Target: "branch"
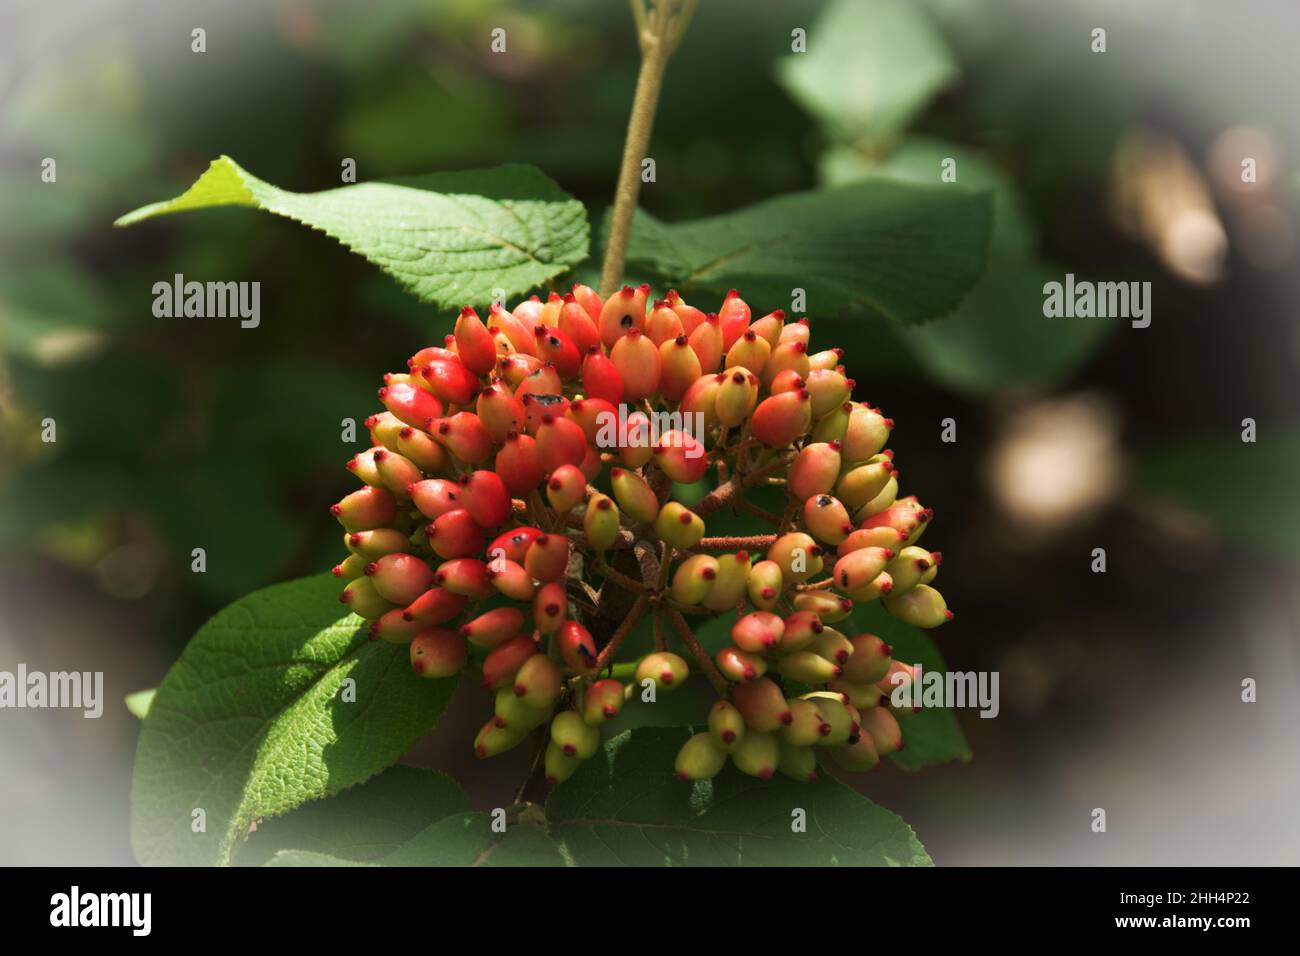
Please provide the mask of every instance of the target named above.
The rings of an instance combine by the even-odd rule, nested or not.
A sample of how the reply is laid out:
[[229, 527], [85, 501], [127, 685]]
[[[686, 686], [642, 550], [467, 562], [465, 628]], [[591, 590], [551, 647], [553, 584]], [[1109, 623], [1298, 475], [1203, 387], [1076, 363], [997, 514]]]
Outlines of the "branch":
[[670, 621], [677, 631], [679, 636], [689, 649], [700, 665], [704, 673], [720, 697], [726, 698], [728, 694], [728, 683], [718, 670], [702, 646], [698, 641], [683, 617], [678, 611], [670, 609], [667, 613]]
[[633, 605], [627, 616], [611, 637], [608, 643], [597, 656], [593, 673], [598, 674], [608, 666], [621, 645], [630, 634], [634, 627], [644, 615], [649, 602], [645, 595], [641, 595]]
[[774, 543], [777, 537], [775, 534], [765, 535], [730, 537], [706, 537], [701, 539], [696, 546], [697, 549], [704, 550], [733, 551], [742, 550], [764, 551]]

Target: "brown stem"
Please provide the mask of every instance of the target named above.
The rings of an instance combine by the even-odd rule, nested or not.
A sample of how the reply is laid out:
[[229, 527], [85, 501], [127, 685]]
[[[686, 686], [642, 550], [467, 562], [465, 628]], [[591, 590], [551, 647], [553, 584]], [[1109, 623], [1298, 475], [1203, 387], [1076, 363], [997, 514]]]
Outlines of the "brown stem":
[[640, 595], [626, 617], [611, 637], [609, 641], [596, 658], [594, 673], [598, 674], [608, 666], [621, 645], [630, 634], [634, 627], [644, 615], [649, 603], [648, 598], [644, 595]]
[[777, 527], [781, 526], [781, 517], [762, 508], [748, 501], [742, 496], [735, 499], [735, 506], [741, 510], [757, 517]]
[[667, 613], [672, 624], [677, 631], [678, 635], [696, 659], [704, 673], [720, 697], [727, 697], [728, 684], [695, 636], [685, 620], [678, 611], [670, 609]]
[[792, 459], [794, 455], [785, 455], [742, 477], [734, 478], [715, 489], [702, 499], [692, 510], [701, 517], [705, 517], [724, 506], [732, 502], [743, 488], [755, 485], [786, 466]]
[[620, 572], [610, 566], [603, 561], [598, 559], [592, 562], [592, 568], [603, 576], [633, 593], [644, 594], [646, 589], [643, 584]]

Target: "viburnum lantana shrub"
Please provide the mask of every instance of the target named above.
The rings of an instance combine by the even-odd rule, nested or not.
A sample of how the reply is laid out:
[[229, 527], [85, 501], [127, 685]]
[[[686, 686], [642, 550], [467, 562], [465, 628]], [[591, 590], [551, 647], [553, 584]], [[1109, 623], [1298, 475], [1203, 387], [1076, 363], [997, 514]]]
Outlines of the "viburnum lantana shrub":
[[[729, 762], [746, 775], [816, 780], [819, 754], [852, 771], [870, 770], [905, 743], [892, 691], [916, 673], [882, 638], [851, 626], [854, 604], [875, 601], [906, 624], [933, 629], [953, 616], [933, 584], [942, 556], [916, 545], [933, 514], [913, 497], [900, 497], [899, 472], [887, 442], [894, 423], [878, 409], [852, 399], [839, 348], [812, 349], [808, 320], [787, 322], [779, 309], [756, 318], [736, 289], [711, 313], [689, 304], [674, 291], [652, 302], [649, 286], [624, 287], [604, 300], [588, 286], [575, 285], [571, 294], [492, 307], [485, 321], [467, 306], [442, 345], [422, 348], [377, 391], [384, 409], [366, 419], [372, 444], [347, 464], [364, 486], [333, 505], [349, 554], [333, 571], [346, 582], [339, 599], [370, 623], [371, 638], [409, 645], [411, 669], [423, 677], [443, 680], [469, 668], [495, 700], [494, 712], [472, 743], [479, 757], [491, 757], [533, 738], [543, 748], [546, 782], [558, 785], [599, 750], [602, 729], [633, 695], [669, 694], [700, 670], [717, 694], [670, 768], [682, 779], [711, 779]], [[710, 656], [695, 635], [692, 620], [722, 617], [730, 624], [731, 644]], [[709, 536], [709, 519], [726, 508], [752, 518], [753, 534]], [[632, 629], [647, 615], [653, 620], [653, 649], [633, 657], [623, 652]], [[781, 494], [781, 513], [757, 506], [748, 493], [775, 487]]]

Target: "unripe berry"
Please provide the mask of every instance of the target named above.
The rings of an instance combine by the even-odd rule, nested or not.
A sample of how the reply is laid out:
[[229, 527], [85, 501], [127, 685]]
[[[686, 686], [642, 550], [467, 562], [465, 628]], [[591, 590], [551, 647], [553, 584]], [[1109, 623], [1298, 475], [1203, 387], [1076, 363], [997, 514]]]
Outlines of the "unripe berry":
[[894, 473], [894, 466], [890, 460], [884, 458], [859, 465], [845, 472], [836, 484], [836, 493], [848, 509], [856, 510], [877, 496], [884, 488]]
[[804, 521], [810, 532], [818, 539], [832, 545], [837, 545], [847, 538], [854, 529], [847, 510], [842, 502], [830, 495], [821, 494], [809, 498], [805, 501], [803, 511]]
[[905, 544], [913, 544], [933, 515], [930, 510], [916, 507], [915, 498], [904, 498], [899, 500], [887, 509], [871, 516], [860, 522], [860, 528], [867, 529], [886, 527], [895, 529], [906, 535]]
[[824, 746], [836, 746], [848, 743], [853, 733], [854, 722], [840, 695], [832, 692], [821, 691], [803, 695], [802, 699], [812, 702], [824, 722], [818, 743]]
[[827, 660], [843, 667], [855, 651], [854, 644], [840, 631], [831, 627], [823, 627], [821, 633], [817, 634], [807, 648], [811, 652], [823, 657]]
[[448, 459], [447, 452], [425, 431], [409, 426], [403, 426], [397, 432], [394, 450], [408, 459], [424, 473], [434, 473], [442, 471], [447, 467]]
[[546, 362], [552, 364], [561, 378], [567, 380], [577, 378], [582, 364], [582, 354], [572, 338], [560, 328], [538, 327], [535, 331], [535, 339], [537, 347], [537, 354]]
[[529, 376], [541, 368], [543, 364], [540, 358], [530, 354], [516, 353], [501, 357], [498, 367], [500, 379], [507, 387], [517, 390]]
[[474, 741], [474, 752], [480, 758], [486, 758], [498, 755], [515, 747], [526, 738], [528, 730], [505, 725], [495, 717], [488, 720], [480, 730]]
[[705, 523], [700, 517], [678, 502], [670, 501], [661, 509], [655, 520], [655, 531], [661, 540], [675, 548], [686, 550], [695, 547], [705, 534]]
[[450, 416], [435, 420], [432, 432], [435, 438], [457, 458], [469, 464], [476, 465], [486, 462], [493, 454], [494, 444], [490, 434], [476, 415], [469, 412], [459, 412]]
[[620, 514], [612, 499], [602, 494], [597, 494], [590, 497], [583, 519], [584, 532], [588, 545], [597, 553], [607, 550], [618, 537], [620, 529]]
[[682, 430], [673, 429], [662, 433], [653, 451], [655, 463], [672, 481], [684, 484], [690, 484], [700, 480], [707, 470], [708, 462], [705, 448], [695, 437]]
[[513, 694], [529, 706], [539, 710], [549, 710], [559, 698], [562, 689], [563, 679], [560, 668], [544, 654], [535, 654], [524, 662], [515, 676], [512, 688]]
[[565, 464], [571, 464], [580, 467], [586, 457], [588, 448], [585, 434], [580, 426], [568, 418], [559, 418], [549, 414], [543, 416], [536, 433], [539, 461], [544, 472], [553, 472]]
[[571, 547], [567, 537], [559, 534], [542, 534], [537, 537], [530, 546], [525, 556], [524, 568], [537, 581], [546, 582], [560, 581], [565, 576], [569, 560]]
[[524, 663], [531, 657], [537, 654], [537, 644], [529, 634], [520, 634], [490, 650], [483, 662], [481, 687], [496, 690], [508, 685], [513, 686], [514, 679]]
[[658, 345], [634, 328], [614, 344], [610, 358], [623, 380], [623, 400], [630, 403], [651, 397], [658, 392], [661, 372], [661, 359]]
[[460, 614], [467, 602], [465, 597], [439, 587], [433, 587], [428, 590], [411, 602], [402, 612], [403, 618], [408, 621], [420, 623], [427, 627], [435, 627], [451, 620]]
[[443, 404], [439, 399], [429, 392], [410, 384], [398, 383], [379, 388], [378, 396], [388, 410], [406, 424], [420, 429], [428, 419], [441, 417], [443, 410]]
[[527, 325], [517, 316], [497, 303], [490, 305], [488, 325], [490, 331], [495, 330], [505, 336], [514, 350], [530, 355], [535, 354], [534, 326]]
[[550, 363], [543, 363], [528, 374], [515, 389], [515, 395], [526, 408], [531, 401], [544, 399], [550, 396], [563, 396], [563, 383], [554, 365]]
[[387, 489], [366, 486], [346, 496], [331, 508], [331, 512], [345, 529], [350, 532], [357, 532], [375, 529], [391, 525], [396, 513], [396, 499]]
[[496, 349], [490, 332], [472, 308], [466, 306], [459, 315], [453, 331], [456, 341], [457, 353], [463, 365], [478, 376], [484, 376], [494, 368], [496, 363]]
[[531, 436], [512, 433], [506, 437], [504, 445], [496, 454], [494, 465], [496, 473], [500, 475], [511, 493], [515, 495], [525, 495], [536, 487], [543, 477], [543, 471], [535, 439]]
[[801, 317], [793, 322], [783, 325], [778, 336], [778, 345], [788, 344], [799, 344], [806, 347], [810, 340], [810, 331], [809, 320], [805, 317]]
[[689, 668], [686, 661], [674, 652], [659, 651], [647, 655], [638, 663], [634, 673], [635, 681], [640, 684], [647, 679], [652, 680], [659, 691], [673, 690], [681, 686], [689, 676]]
[[770, 387], [777, 376], [783, 372], [790, 371], [799, 377], [806, 380], [811, 370], [806, 343], [795, 341], [782, 341], [774, 348], [764, 369], [763, 374], [764, 383]]
[[539, 529], [531, 527], [520, 527], [509, 530], [497, 537], [488, 545], [487, 552], [489, 563], [499, 560], [507, 560], [522, 565], [528, 549], [536, 538], [542, 533]]
[[781, 448], [789, 445], [808, 431], [811, 424], [810, 402], [806, 389], [771, 395], [758, 404], [751, 419], [751, 434], [769, 447]]
[[535, 438], [545, 418], [566, 418], [572, 421], [567, 414], [571, 404], [567, 398], [562, 395], [537, 395], [531, 394], [524, 397], [523, 402], [525, 413], [525, 430]]
[[796, 392], [805, 389], [806, 384], [804, 378], [792, 369], [786, 369], [775, 376], [768, 387], [772, 395], [788, 392]]
[[[897, 660], [891, 660], [886, 676], [876, 683], [876, 687], [882, 692], [880, 706], [887, 706], [898, 716], [903, 716], [920, 710], [921, 693], [917, 686], [919, 674], [917, 665], [906, 664]], [[914, 706], [910, 709], [898, 710], [893, 707], [893, 696], [896, 692], [909, 699]]]
[[802, 500], [829, 493], [833, 490], [839, 475], [842, 462], [838, 442], [817, 442], [804, 446], [791, 464], [788, 479], [788, 491], [795, 497]]
[[747, 582], [747, 591], [751, 604], [762, 610], [772, 610], [778, 602], [783, 586], [783, 575], [780, 567], [775, 561], [764, 560], [756, 563], [751, 567]]
[[578, 674], [584, 676], [590, 674], [594, 671], [597, 654], [593, 637], [584, 626], [573, 620], [566, 620], [559, 629], [557, 643], [561, 657], [569, 667]]
[[434, 478], [415, 482], [409, 486], [408, 492], [415, 507], [426, 517], [433, 520], [448, 512], [462, 507], [459, 498], [460, 486], [451, 480]]
[[538, 320], [533, 330], [539, 327], [547, 327], [551, 328], [558, 327], [559, 317], [565, 302], [557, 292], [553, 291], [548, 294], [547, 300], [538, 316]]
[[376, 453], [386, 449], [378, 448], [370, 448], [353, 456], [345, 466], [350, 472], [366, 485], [381, 487], [386, 487], [378, 470], [375, 458]]
[[727, 700], [719, 700], [714, 703], [709, 712], [708, 721], [709, 732], [713, 737], [715, 743], [723, 752], [731, 752], [745, 734], [744, 719], [737, 708]]
[[678, 753], [674, 765], [675, 774], [678, 780], [683, 781], [710, 779], [718, 774], [726, 764], [727, 752], [719, 746], [712, 735], [703, 731], [689, 738]]
[[830, 732], [830, 725], [825, 721], [817, 707], [811, 700], [796, 699], [788, 702], [791, 718], [790, 723], [782, 727], [778, 733], [781, 740], [788, 745], [800, 747], [809, 747], [820, 743], [823, 737]]
[[482, 528], [491, 528], [503, 525], [511, 516], [511, 500], [509, 492], [501, 477], [494, 472], [482, 470], [473, 472], [462, 481], [459, 499], [463, 508], [468, 511], [475, 522]]
[[782, 677], [805, 684], [821, 684], [841, 676], [842, 670], [838, 665], [811, 651], [798, 651], [782, 656], [776, 664]]
[[936, 578], [939, 568], [942, 564], [943, 556], [941, 552], [929, 552], [930, 567], [922, 572], [920, 580], [920, 584], [929, 584]]
[[500, 607], [485, 612], [460, 627], [459, 634], [477, 647], [493, 648], [520, 633], [524, 623], [524, 614], [515, 607]]
[[862, 548], [851, 552], [838, 559], [832, 573], [836, 586], [847, 593], [855, 592], [869, 585], [885, 568], [894, 556], [894, 552], [886, 548]]
[[740, 296], [737, 290], [731, 289], [727, 294], [719, 310], [718, 317], [722, 333], [724, 351], [730, 349], [749, 327], [751, 316], [751, 309]]
[[563, 782], [570, 777], [582, 762], [578, 757], [566, 755], [561, 747], [552, 741], [547, 746], [545, 754], [545, 776], [547, 785], [553, 787]]
[[535, 626], [540, 633], [547, 635], [557, 632], [567, 615], [567, 598], [564, 584], [560, 582], [549, 582], [539, 588], [534, 599], [532, 609]]
[[707, 434], [717, 427], [716, 397], [721, 381], [718, 375], [705, 374], [691, 384], [682, 397], [679, 406], [679, 410], [684, 416], [691, 415], [693, 421], [697, 415], [703, 416], [703, 433]]
[[349, 582], [339, 596], [340, 602], [345, 603], [352, 612], [367, 620], [373, 621], [378, 619], [388, 612], [394, 609], [394, 605], [379, 595], [369, 577], [363, 576]]
[[820, 571], [823, 563], [821, 558], [822, 550], [810, 536], [802, 532], [789, 532], [777, 538], [769, 548], [766, 557], [777, 564], [781, 571], [783, 581], [787, 583], [801, 583]]
[[893, 420], [885, 417], [877, 410], [865, 405], [855, 405], [850, 413], [843, 441], [845, 460], [851, 462], [863, 461], [877, 454], [885, 447], [894, 424]]
[[687, 304], [675, 290], [671, 289], [665, 295], [664, 301], [678, 316], [682, 322], [684, 332], [688, 335], [706, 318], [705, 313], [698, 309]]
[[820, 418], [842, 404], [849, 398], [854, 383], [846, 378], [842, 373], [833, 369], [811, 369], [805, 380], [810, 396], [812, 414], [815, 419]]
[[776, 347], [779, 341], [786, 315], [784, 311], [777, 309], [751, 322], [750, 328], [772, 348]]
[[897, 595], [892, 593], [882, 599], [882, 604], [889, 613], [910, 625], [927, 629], [936, 627], [952, 619], [953, 615], [939, 591], [927, 585], [918, 585], [911, 590]]
[[812, 440], [816, 442], [841, 442], [846, 432], [853, 405], [846, 402], [815, 421], [811, 435]]
[[882, 696], [878, 687], [874, 684], [853, 683], [842, 678], [827, 683], [827, 690], [843, 695], [851, 705], [861, 712], [880, 705]]
[[646, 327], [646, 334], [658, 347], [685, 334], [684, 327], [679, 316], [663, 301], [654, 302], [648, 317]]
[[777, 739], [772, 733], [758, 731], [751, 726], [730, 754], [731, 761], [736, 768], [745, 774], [765, 780], [771, 779], [779, 762], [779, 748]]
[[760, 677], [755, 680], [736, 684], [732, 690], [733, 702], [744, 718], [747, 727], [752, 730], [769, 732], [778, 730], [782, 726], [790, 723], [792, 719], [791, 710], [779, 686], [768, 677]]
[[825, 625], [845, 620], [851, 615], [854, 605], [852, 600], [824, 590], [803, 592], [796, 595], [793, 602], [796, 610], [810, 612], [818, 616]]
[[735, 647], [724, 647], [717, 654], [715, 658], [719, 671], [729, 680], [736, 683], [755, 680], [764, 675], [767, 669], [767, 663], [761, 656], [743, 651]]
[[649, 286], [643, 285], [636, 288], [625, 286], [619, 291], [612, 294], [603, 304], [598, 323], [602, 343], [607, 348], [611, 348], [631, 329], [644, 330], [646, 322], [646, 308]]
[[879, 763], [879, 756], [871, 737], [861, 733], [854, 743], [830, 747], [828, 751], [833, 760], [842, 768], [851, 772], [866, 772], [875, 768]]
[[412, 548], [408, 536], [392, 528], [378, 528], [365, 531], [345, 533], [344, 538], [345, 544], [352, 553], [368, 562], [390, 553], [407, 552]]
[[872, 684], [884, 678], [890, 667], [892, 648], [876, 635], [864, 633], [851, 638], [852, 652], [843, 665], [845, 679], [856, 683]]
[[724, 353], [722, 332], [716, 315], [708, 315], [688, 336], [688, 345], [696, 353], [703, 373], [708, 374], [717, 371]]
[[582, 382], [584, 394], [590, 398], [600, 398], [616, 405], [623, 400], [623, 383], [621, 375], [611, 360], [596, 347], [592, 347], [585, 356], [582, 368]]
[[522, 402], [512, 394], [508, 388], [499, 382], [493, 384], [479, 393], [476, 402], [476, 413], [491, 436], [498, 442], [504, 441], [508, 433], [522, 431], [524, 424], [524, 408]]
[[922, 548], [911, 546], [902, 549], [886, 568], [890, 574], [894, 585], [890, 599], [895, 599], [903, 593], [912, 589], [919, 584], [924, 583], [922, 579], [935, 565], [931, 557], [931, 553]]
[[664, 397], [672, 401], [680, 401], [690, 387], [700, 378], [702, 371], [697, 354], [688, 346], [686, 335], [682, 334], [664, 341], [659, 347], [661, 367], [660, 389]]
[[892, 527], [875, 527], [873, 528], [861, 528], [851, 533], [838, 547], [838, 555], [842, 557], [852, 551], [870, 547], [879, 547], [889, 549], [896, 552], [901, 549], [906, 538], [906, 534]]
[[753, 654], [762, 654], [774, 649], [780, 644], [784, 631], [784, 622], [778, 615], [764, 611], [755, 611], [739, 618], [732, 628], [731, 637], [734, 644], [743, 651]]
[[815, 353], [809, 355], [810, 369], [810, 375], [819, 370], [842, 370], [841, 362], [844, 356], [844, 349], [834, 348]]
[[398, 553], [384, 556], [366, 566], [365, 571], [378, 594], [391, 604], [403, 606], [408, 605], [434, 584], [434, 573], [427, 563], [413, 555]]
[[866, 585], [847, 592], [850, 598], [857, 603], [865, 604], [889, 594], [893, 589], [892, 579], [888, 572], [883, 571]]
[[[410, 420], [392, 406], [388, 406], [399, 418], [416, 427], [422, 427], [424, 420], [441, 417], [443, 404], [464, 405], [472, 399], [479, 386], [477, 377], [457, 359], [433, 359], [426, 364], [412, 370], [412, 375], [419, 383], [419, 391], [433, 399], [436, 404], [425, 403], [419, 406], [424, 416], [418, 421]], [[413, 408], [411, 418], [415, 417]]]
[[818, 779], [816, 758], [815, 753], [810, 746], [793, 746], [783, 741], [779, 741], [778, 771], [789, 778], [802, 782], [814, 782]]
[[434, 360], [451, 361], [459, 361], [457, 354], [452, 349], [434, 346], [428, 346], [420, 350], [407, 360], [408, 368], [421, 367]]
[[505, 559], [494, 559], [487, 569], [488, 579], [496, 590], [507, 597], [520, 602], [533, 601], [536, 590], [532, 577], [521, 564]]
[[748, 329], [730, 346], [724, 361], [724, 366], [728, 369], [739, 366], [749, 370], [756, 375], [761, 374], [767, 363], [771, 350], [770, 345], [752, 329]]
[[603, 302], [596, 290], [584, 284], [574, 284], [572, 288], [573, 297], [585, 310], [593, 323], [597, 322], [602, 310]]
[[807, 649], [824, 630], [824, 626], [819, 616], [811, 611], [796, 611], [785, 618], [783, 623], [785, 629], [782, 644], [779, 650], [783, 653], [792, 653]]
[[725, 372], [724, 379], [720, 385], [716, 399], [715, 408], [719, 422], [728, 428], [740, 425], [753, 411], [758, 399], [758, 378], [746, 368], [738, 366]]
[[660, 506], [658, 498], [645, 480], [634, 472], [619, 468], [612, 468], [610, 472], [610, 482], [620, 509], [635, 521], [645, 523], [653, 522], [658, 514]]
[[598, 446], [602, 439], [601, 430], [606, 424], [617, 420], [617, 408], [611, 403], [601, 398], [578, 398], [569, 404], [564, 416], [576, 423], [582, 429], [589, 448]]
[[600, 731], [586, 722], [576, 711], [567, 710], [556, 714], [551, 723], [551, 741], [559, 747], [567, 756], [576, 757], [581, 760], [586, 760], [593, 756], [600, 747]]
[[717, 576], [712, 586], [700, 602], [705, 608], [715, 611], [725, 611], [733, 608], [745, 597], [750, 560], [747, 552], [741, 551], [734, 554], [722, 554], [717, 559]]
[[425, 528], [427, 540], [435, 553], [443, 559], [451, 559], [476, 555], [482, 552], [485, 541], [483, 530], [473, 519], [469, 512], [463, 508], [458, 508], [441, 515]]
[[521, 698], [515, 695], [513, 687], [507, 686], [499, 689], [496, 693], [494, 704], [494, 712], [498, 724], [519, 733], [526, 733], [543, 724], [550, 715], [550, 709], [537, 708], [529, 705]]
[[467, 660], [467, 649], [464, 641], [453, 632], [441, 629], [429, 629], [421, 632], [412, 639], [409, 650], [411, 667], [416, 674], [426, 678], [444, 678], [453, 676], [462, 670]]
[[407, 621], [401, 608], [395, 608], [371, 623], [369, 630], [369, 635], [372, 640], [381, 639], [391, 643], [404, 644], [410, 643], [417, 634], [424, 629], [424, 625], [417, 622]]
[[358, 555], [352, 553], [343, 561], [333, 567], [332, 572], [334, 576], [346, 581], [350, 581], [363, 575], [367, 566], [372, 563]]
[[624, 685], [619, 681], [612, 679], [602, 679], [593, 683], [587, 688], [582, 705], [582, 716], [584, 721], [593, 726], [599, 726], [617, 717], [624, 702]]
[[[579, 359], [585, 356], [590, 348], [600, 344], [600, 336], [596, 320], [576, 298], [576, 295], [565, 296], [565, 303], [560, 312], [558, 329], [574, 344]], [[575, 374], [561, 372], [568, 379]]]
[[580, 468], [573, 465], [564, 465], [551, 474], [546, 483], [547, 497], [552, 507], [561, 514], [567, 513], [583, 501], [586, 495], [586, 477]]
[[879, 754], [883, 755], [900, 751], [903, 747], [903, 742], [901, 729], [895, 716], [886, 708], [874, 707], [860, 714], [860, 724], [865, 736], [869, 736]]
[[531, 335], [536, 326], [541, 323], [541, 314], [543, 310], [543, 304], [537, 295], [533, 295], [529, 299], [517, 303], [511, 311], [514, 316], [522, 323]]

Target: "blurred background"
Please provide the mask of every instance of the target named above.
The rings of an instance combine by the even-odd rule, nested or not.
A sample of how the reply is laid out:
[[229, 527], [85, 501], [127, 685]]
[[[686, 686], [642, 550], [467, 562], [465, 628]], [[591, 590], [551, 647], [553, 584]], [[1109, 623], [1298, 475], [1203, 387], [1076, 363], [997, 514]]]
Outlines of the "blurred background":
[[[957, 714], [975, 759], [910, 774], [890, 767], [858, 786], [908, 820], [939, 864], [1298, 863], [1300, 728], [1300, 443], [1297, 237], [1300, 137], [1294, 106], [1300, 9], [1287, 2], [944, 0], [704, 0], [666, 79], [651, 147], [659, 181], [642, 189], [641, 205], [669, 222], [729, 211], [777, 194], [882, 174], [934, 182], [940, 158], [956, 158], [959, 182], [995, 190], [997, 217], [986, 276], [954, 315], [905, 331], [867, 313], [813, 317], [814, 344], [845, 346], [858, 393], [898, 420], [892, 442], [910, 490], [938, 512], [925, 544], [946, 554], [942, 587], [958, 618], [935, 635], [952, 668], [1001, 672], [1001, 715]], [[360, 180], [513, 162], [536, 163], [600, 218], [612, 192], [638, 60], [628, 6], [610, 1], [294, 0], [0, 2], [0, 669], [105, 671], [105, 715], [0, 710], [0, 864], [129, 864], [128, 791], [137, 726], [122, 697], [157, 684], [196, 628], [219, 607], [258, 587], [329, 568], [338, 558], [338, 531], [325, 508], [351, 487], [338, 422], [372, 412], [381, 374], [450, 330], [451, 317], [416, 303], [390, 279], [321, 235], [253, 210], [210, 210], [114, 231], [114, 218], [144, 203], [177, 195], [223, 152], [260, 178], [298, 192], [337, 187], [342, 159], [355, 158]], [[262, 326], [154, 319], [151, 286], [174, 275], [262, 282]], [[1150, 281], [1152, 324], [1043, 318], [1042, 284], [1069, 272], [1094, 281]], [[415, 758], [455, 771], [485, 807], [520, 778], [510, 761], [474, 766], [467, 744], [486, 701], [464, 694]], [[508, 56], [488, 52], [492, 28], [507, 28]], [[207, 573], [190, 574], [191, 548], [207, 549]], [[809, 53], [791, 54], [792, 30], [807, 30]], [[56, 419], [58, 443], [40, 442], [42, 419]], [[1258, 680], [1258, 703], [1241, 703], [1241, 682]], [[206, 29], [207, 53], [190, 52], [192, 28]], [[1096, 807], [1107, 809], [1107, 834], [1089, 830]], [[57, 160], [57, 183], [40, 181], [44, 158]], [[1093, 548], [1106, 549], [1107, 572], [1092, 573]], [[593, 282], [602, 246], [576, 277]], [[1249, 417], [1259, 438], [1241, 441]]]

